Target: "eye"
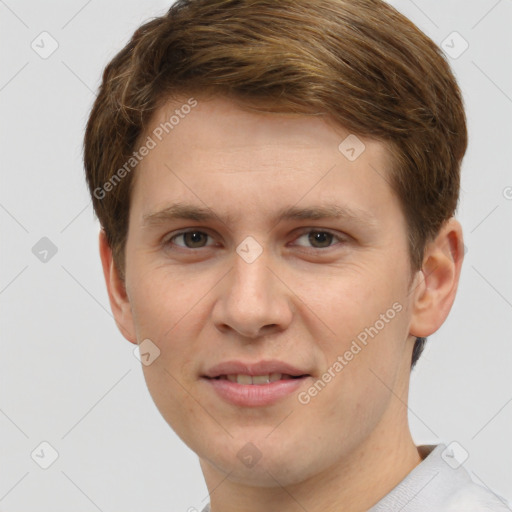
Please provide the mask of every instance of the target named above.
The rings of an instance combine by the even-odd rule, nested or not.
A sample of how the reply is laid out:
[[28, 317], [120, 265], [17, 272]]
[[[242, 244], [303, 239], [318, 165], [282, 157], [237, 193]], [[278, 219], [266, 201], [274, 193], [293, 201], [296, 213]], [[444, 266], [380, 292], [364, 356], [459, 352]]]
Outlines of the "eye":
[[[166, 244], [173, 244], [182, 247], [190, 249], [194, 249], [201, 248], [207, 246], [206, 241], [209, 236], [208, 234], [202, 231], [196, 230], [189, 230], [178, 233], [167, 239]], [[183, 239], [183, 244], [175, 243], [177, 239]]]
[[[347, 241], [341, 236], [330, 232], [330, 231], [315, 229], [311, 230], [304, 232], [296, 239], [297, 245], [314, 249], [325, 249], [333, 246], [335, 241], [342, 242]], [[213, 239], [208, 245], [208, 239], [212, 237], [206, 232], [198, 230], [189, 230], [174, 234], [165, 241], [165, 245], [175, 245], [187, 249], [198, 249], [214, 245]], [[297, 243], [299, 240], [305, 240], [305, 243]], [[181, 243], [177, 243], [176, 240], [181, 240]]]
[[[337, 240], [341, 242], [345, 241], [343, 238], [328, 231], [322, 230], [311, 230], [304, 233], [296, 239], [297, 241], [302, 239], [306, 239], [315, 249], [319, 249], [331, 247], [333, 240]], [[298, 245], [304, 245], [299, 243]]]

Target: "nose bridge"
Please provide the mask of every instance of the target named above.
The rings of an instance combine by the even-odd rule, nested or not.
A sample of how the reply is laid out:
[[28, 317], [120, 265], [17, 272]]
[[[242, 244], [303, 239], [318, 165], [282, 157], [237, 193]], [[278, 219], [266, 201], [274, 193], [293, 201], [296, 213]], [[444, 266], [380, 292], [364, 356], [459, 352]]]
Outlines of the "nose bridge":
[[268, 268], [270, 263], [268, 255], [263, 253], [252, 260], [247, 260], [237, 252], [238, 253], [234, 259], [234, 266], [232, 274], [232, 288], [231, 293], [233, 298], [240, 298], [249, 301], [259, 302], [262, 300], [268, 299], [267, 295], [270, 296], [273, 287], [270, 278], [272, 274]]
[[[263, 316], [270, 308], [275, 284], [271, 282], [273, 277], [268, 267], [271, 263], [267, 250], [258, 255], [253, 253], [254, 249], [249, 246], [249, 251], [246, 255], [242, 252], [244, 249], [243, 244], [240, 244], [233, 262], [234, 266], [232, 274], [231, 290], [229, 292], [228, 300], [233, 302], [232, 306], [238, 310], [238, 314], [258, 316]], [[247, 258], [247, 254], [252, 257]]]

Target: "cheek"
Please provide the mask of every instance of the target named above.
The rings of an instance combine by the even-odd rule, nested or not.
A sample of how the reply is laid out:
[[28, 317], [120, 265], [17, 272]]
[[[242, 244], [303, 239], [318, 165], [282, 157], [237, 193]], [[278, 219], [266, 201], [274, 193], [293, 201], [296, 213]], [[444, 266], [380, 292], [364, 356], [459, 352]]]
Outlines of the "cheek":
[[405, 353], [405, 343], [408, 332], [408, 313], [406, 300], [406, 288], [402, 276], [381, 270], [373, 274], [369, 272], [353, 273], [349, 279], [340, 279], [323, 293], [318, 305], [321, 309], [319, 314], [335, 333], [317, 341], [323, 355], [324, 371], [336, 375], [321, 393], [318, 412], [331, 410], [329, 404], [337, 403], [337, 411], [351, 411], [358, 422], [369, 416], [382, 412], [389, 400], [390, 394]]
[[[349, 341], [340, 340], [339, 350], [331, 353], [327, 358], [326, 373], [330, 369], [334, 376], [310, 401], [304, 408], [301, 420], [308, 424], [311, 431], [331, 431], [325, 436], [339, 439], [339, 444], [348, 453], [371, 434], [384, 416], [393, 398], [393, 389], [397, 378], [402, 358], [402, 344], [398, 342], [402, 321], [395, 317], [396, 325], [390, 324], [373, 337], [369, 336], [366, 345], [353, 338], [358, 346]], [[337, 358], [341, 355], [341, 362]], [[339, 364], [335, 365], [336, 360]]]
[[140, 282], [134, 293], [132, 306], [138, 341], [148, 339], [155, 344], [157, 356], [149, 366], [142, 366], [148, 389], [157, 407], [168, 422], [180, 430], [179, 425], [183, 417], [189, 414], [193, 416], [189, 391], [193, 382], [197, 353], [200, 325], [203, 320], [200, 316], [202, 309], [197, 296], [198, 292], [191, 292], [189, 287], [176, 286], [175, 279], [172, 286], [162, 279], [152, 281]]
[[189, 330], [192, 325], [199, 325], [202, 308], [201, 299], [205, 297], [211, 287], [204, 275], [199, 275], [178, 273], [171, 268], [152, 268], [148, 264], [149, 270], [137, 273], [136, 267], [134, 274], [141, 276], [130, 288], [130, 301], [139, 339], [150, 338], [164, 349], [163, 345], [172, 344], [173, 340], [177, 338], [177, 333], [183, 330], [186, 325]]
[[[392, 304], [398, 303], [403, 306], [404, 290], [401, 283], [402, 279], [401, 275], [392, 275], [389, 269], [382, 268], [377, 266], [361, 266], [357, 267], [353, 266], [332, 273], [331, 277], [325, 280], [322, 287], [309, 287], [304, 289], [304, 295], [307, 299], [306, 303], [329, 328], [330, 345], [339, 350], [344, 350], [357, 335], [365, 336], [365, 332], [377, 322], [378, 331], [389, 330], [389, 324], [396, 323], [395, 316], [399, 316]], [[380, 318], [382, 314], [386, 315], [387, 322], [384, 330]]]

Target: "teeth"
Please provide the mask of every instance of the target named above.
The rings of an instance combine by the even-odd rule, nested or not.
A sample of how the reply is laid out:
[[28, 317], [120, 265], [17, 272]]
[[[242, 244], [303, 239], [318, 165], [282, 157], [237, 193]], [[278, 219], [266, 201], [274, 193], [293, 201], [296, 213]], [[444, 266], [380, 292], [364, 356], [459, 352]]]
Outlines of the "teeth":
[[239, 384], [250, 385], [262, 385], [281, 380], [286, 380], [292, 378], [288, 375], [279, 373], [271, 373], [265, 375], [253, 376], [241, 374], [231, 374], [224, 377], [231, 382], [235, 382]]
[[240, 384], [253, 384], [252, 377], [248, 375], [239, 375], [241, 374], [237, 375], [237, 383]]
[[252, 379], [252, 384], [260, 385], [263, 384], [268, 384], [270, 381], [269, 375], [264, 375], [262, 376], [253, 376]]

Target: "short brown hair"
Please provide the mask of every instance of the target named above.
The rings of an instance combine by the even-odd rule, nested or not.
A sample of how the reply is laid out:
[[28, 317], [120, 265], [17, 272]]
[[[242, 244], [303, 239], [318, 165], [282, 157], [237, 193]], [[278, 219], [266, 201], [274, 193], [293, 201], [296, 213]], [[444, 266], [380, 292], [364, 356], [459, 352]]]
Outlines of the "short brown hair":
[[[443, 223], [454, 214], [458, 201], [461, 163], [467, 144], [466, 122], [461, 94], [450, 68], [438, 47], [410, 21], [382, 0], [178, 0], [165, 15], [152, 19], [137, 29], [129, 42], [108, 64], [87, 125], [84, 142], [85, 171], [95, 211], [104, 230], [120, 275], [124, 276], [126, 242], [133, 173], [123, 173], [123, 178], [113, 183], [123, 165], [129, 160], [152, 115], [167, 99], [197, 92], [197, 97], [213, 94], [232, 98], [247, 104], [257, 102], [266, 111], [326, 115], [353, 133], [385, 142], [393, 157], [393, 167], [388, 174], [390, 183], [398, 198], [407, 221], [412, 270], [421, 269], [425, 244], [435, 237]], [[412, 364], [420, 355], [424, 340], [417, 338]], [[108, 193], [101, 187], [110, 182]]]

